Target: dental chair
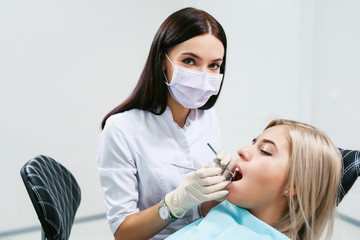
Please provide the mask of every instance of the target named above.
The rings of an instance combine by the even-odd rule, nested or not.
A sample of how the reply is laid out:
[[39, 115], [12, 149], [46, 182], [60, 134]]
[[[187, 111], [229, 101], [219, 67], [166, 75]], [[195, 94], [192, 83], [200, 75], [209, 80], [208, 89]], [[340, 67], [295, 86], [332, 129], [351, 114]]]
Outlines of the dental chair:
[[70, 171], [53, 159], [46, 156], [40, 155], [28, 161], [21, 169], [20, 172], [23, 181], [39, 220], [41, 224], [42, 240], [68, 240], [75, 216], [81, 200], [81, 193], [79, 185]]
[[339, 193], [338, 204], [341, 202], [344, 197], [348, 192], [355, 182], [356, 180], [360, 175], [360, 151], [356, 150], [347, 150], [341, 149], [339, 148], [343, 161], [343, 170], [341, 176], [341, 182], [339, 188]]

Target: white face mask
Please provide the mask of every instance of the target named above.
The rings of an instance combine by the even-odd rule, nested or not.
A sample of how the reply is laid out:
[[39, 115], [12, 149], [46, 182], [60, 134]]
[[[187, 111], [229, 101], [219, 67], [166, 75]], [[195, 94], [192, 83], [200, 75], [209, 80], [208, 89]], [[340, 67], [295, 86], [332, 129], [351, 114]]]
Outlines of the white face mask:
[[211, 74], [206, 72], [202, 72], [196, 71], [183, 67], [173, 64], [167, 54], [165, 54], [170, 62], [174, 67], [171, 83], [169, 84], [167, 79], [165, 73], [164, 74], [169, 91], [172, 97], [178, 102], [182, 105], [187, 108], [198, 108], [204, 105], [209, 99], [213, 95], [218, 94], [222, 80], [223, 74]]

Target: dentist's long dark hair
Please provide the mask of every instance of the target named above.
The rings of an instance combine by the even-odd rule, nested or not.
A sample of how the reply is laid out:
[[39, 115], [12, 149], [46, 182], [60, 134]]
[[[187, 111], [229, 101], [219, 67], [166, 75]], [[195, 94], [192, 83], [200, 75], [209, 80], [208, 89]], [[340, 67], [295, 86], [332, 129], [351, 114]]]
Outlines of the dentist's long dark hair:
[[[167, 86], [164, 82], [164, 76], [162, 72], [162, 65], [165, 54], [173, 47], [196, 36], [208, 33], [211, 33], [221, 41], [224, 47], [223, 63], [220, 67], [220, 73], [225, 74], [225, 69], [227, 42], [225, 33], [222, 27], [218, 21], [205, 11], [193, 8], [184, 8], [170, 15], [162, 24], [158, 30], [153, 40], [144, 69], [135, 88], [129, 97], [122, 103], [107, 114], [102, 121], [101, 128], [103, 129], [108, 118], [112, 115], [132, 109], [140, 109], [149, 111], [155, 114], [160, 115], [164, 112], [167, 106]], [[219, 93], [210, 97], [210, 98], [203, 106], [199, 108], [205, 110], [211, 108], [216, 102], [221, 90], [221, 86]]]

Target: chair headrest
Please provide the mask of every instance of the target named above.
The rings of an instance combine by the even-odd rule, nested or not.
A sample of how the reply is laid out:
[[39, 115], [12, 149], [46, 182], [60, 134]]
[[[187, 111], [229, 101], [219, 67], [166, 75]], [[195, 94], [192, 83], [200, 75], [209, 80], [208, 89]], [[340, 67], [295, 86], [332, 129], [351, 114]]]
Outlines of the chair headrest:
[[26, 163], [21, 170], [21, 175], [42, 226], [42, 227], [48, 239], [68, 239], [75, 216], [81, 200], [81, 194], [80, 187], [70, 171], [53, 159], [47, 156], [39, 155]]
[[340, 152], [342, 156], [343, 164], [343, 170], [341, 176], [341, 180], [339, 192], [339, 197], [338, 204], [348, 192], [360, 174], [360, 151], [356, 150], [349, 150], [341, 149], [339, 148]]

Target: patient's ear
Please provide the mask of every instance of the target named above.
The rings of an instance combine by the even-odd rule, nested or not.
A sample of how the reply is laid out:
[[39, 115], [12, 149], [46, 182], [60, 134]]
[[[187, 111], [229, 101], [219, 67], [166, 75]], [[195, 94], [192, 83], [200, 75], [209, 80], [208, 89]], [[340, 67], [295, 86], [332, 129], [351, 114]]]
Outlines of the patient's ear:
[[284, 196], [289, 197], [291, 195], [293, 196], [297, 194], [295, 185], [292, 190], [292, 191], [291, 193], [290, 186], [287, 186], [284, 191], [283, 194]]

